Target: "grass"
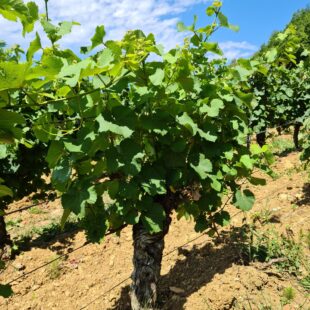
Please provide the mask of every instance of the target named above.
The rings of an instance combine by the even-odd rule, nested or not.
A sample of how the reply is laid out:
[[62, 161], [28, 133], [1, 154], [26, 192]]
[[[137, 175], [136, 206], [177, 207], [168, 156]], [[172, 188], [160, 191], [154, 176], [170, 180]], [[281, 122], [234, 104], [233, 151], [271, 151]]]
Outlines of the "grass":
[[60, 219], [55, 219], [50, 223], [46, 225], [42, 226], [35, 226], [31, 227], [25, 232], [17, 238], [14, 243], [15, 247], [17, 247], [17, 251], [23, 250], [29, 247], [30, 242], [33, 240], [40, 243], [41, 242], [46, 243], [55, 240], [60, 235], [64, 233], [68, 233], [76, 231], [80, 228], [79, 223], [76, 216], [70, 216], [63, 229], [61, 230]]
[[[240, 247], [246, 262], [256, 261], [268, 263], [271, 262], [271, 266], [276, 266], [279, 272], [287, 273], [294, 276], [302, 276], [309, 268], [307, 260], [305, 256], [304, 249], [305, 245], [308, 241], [308, 234], [304, 234], [300, 232], [299, 236], [295, 237], [288, 227], [285, 234], [279, 234], [272, 225], [265, 230], [259, 229], [254, 225], [244, 225], [242, 229], [241, 242]], [[268, 219], [269, 213], [268, 215], [266, 220]]]
[[282, 305], [286, 305], [291, 303], [294, 299], [296, 295], [296, 294], [295, 290], [291, 287], [288, 287], [284, 288], [284, 289], [282, 293], [281, 302]]
[[31, 208], [27, 211], [31, 214], [44, 214], [47, 212], [45, 211], [40, 208], [36, 206], [35, 206]]
[[273, 214], [271, 210], [267, 209], [263, 209], [263, 210], [258, 211], [254, 213], [251, 217], [254, 223], [257, 222], [258, 222], [262, 225], [270, 223], [273, 217]]
[[6, 221], [6, 226], [8, 230], [10, 230], [14, 228], [15, 227], [20, 227], [21, 225], [22, 219], [20, 218], [15, 219], [17, 220], [10, 220]]
[[[49, 278], [53, 280], [59, 278], [62, 272], [62, 268], [63, 258], [61, 258], [54, 261], [48, 266], [46, 270], [49, 277]], [[55, 256], [51, 258], [50, 261], [57, 258], [57, 256]]]
[[295, 150], [295, 145], [294, 147], [293, 139], [282, 138], [278, 137], [274, 137], [271, 142], [271, 152], [276, 155], [280, 156], [286, 154], [287, 154]]
[[310, 274], [308, 274], [308, 275], [300, 280], [299, 283], [304, 289], [310, 293]]

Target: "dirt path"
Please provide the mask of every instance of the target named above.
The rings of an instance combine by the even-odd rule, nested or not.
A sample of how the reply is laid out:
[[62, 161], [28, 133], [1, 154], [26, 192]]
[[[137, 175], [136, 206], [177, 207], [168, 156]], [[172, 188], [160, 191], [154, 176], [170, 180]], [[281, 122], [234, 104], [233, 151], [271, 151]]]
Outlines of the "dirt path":
[[[55, 238], [42, 239], [42, 228], [60, 218], [61, 210], [58, 201], [49, 206], [45, 205], [38, 210], [10, 216], [12, 236], [28, 235], [38, 227], [31, 240], [32, 248], [20, 253], [1, 275], [1, 283], [10, 281], [44, 264], [61, 254], [69, 254], [63, 258], [28, 275], [12, 283], [15, 294], [7, 300], [0, 298], [0, 309], [16, 310], [33, 309], [55, 309], [59, 310], [100, 309], [129, 309], [128, 291], [130, 282], [129, 278], [132, 268], [132, 241], [130, 228], [125, 228], [120, 237], [108, 236], [102, 245], [88, 244], [84, 246], [86, 240], [84, 233], [74, 230]], [[230, 206], [231, 214], [237, 214], [232, 220], [231, 227], [226, 228], [221, 238], [214, 243], [211, 238], [194, 232], [194, 222], [178, 221], [174, 219], [169, 234], [165, 240], [166, 244], [160, 283], [160, 309], [186, 309], [190, 310], [215, 309], [310, 309], [309, 304], [306, 300], [306, 293], [293, 277], [282, 275], [273, 267], [262, 269], [263, 263], [255, 263], [243, 266], [240, 253], [231, 243], [231, 233], [241, 226], [244, 215], [234, 208]], [[289, 231], [296, 237], [301, 230], [309, 233], [310, 227], [310, 187], [307, 183], [307, 174], [300, 169], [298, 154], [292, 153], [287, 156], [278, 158], [275, 168], [279, 178], [269, 181], [265, 187], [251, 187], [257, 198], [254, 209], [246, 215], [249, 221], [256, 217], [262, 220], [264, 216], [274, 220], [267, 224], [280, 233]], [[295, 294], [294, 299], [285, 307], [281, 301], [282, 291], [288, 287], [293, 287]], [[120, 286], [113, 287], [124, 280]], [[267, 304], [270, 308], [260, 307]]]

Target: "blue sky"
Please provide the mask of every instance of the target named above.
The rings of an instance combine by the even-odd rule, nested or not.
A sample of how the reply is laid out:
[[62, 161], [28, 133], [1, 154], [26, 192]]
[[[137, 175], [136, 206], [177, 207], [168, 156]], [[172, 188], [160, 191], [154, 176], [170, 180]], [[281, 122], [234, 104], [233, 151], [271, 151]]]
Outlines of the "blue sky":
[[[80, 46], [89, 45], [89, 41], [92, 36], [97, 25], [104, 24], [107, 31], [107, 39], [120, 39], [126, 30], [135, 29], [141, 29], [147, 33], [151, 32], [155, 34], [158, 42], [166, 46], [166, 49], [172, 48], [177, 44], [182, 44], [183, 34], [176, 32], [176, 23], [181, 20], [190, 25], [194, 14], [198, 15], [200, 24], [206, 24], [205, 8], [213, 1], [209, 0], [87, 0], [49, 0], [49, 16], [54, 22], [74, 20], [80, 22], [81, 26], [75, 27], [72, 34], [63, 38], [60, 43], [64, 47], [69, 47], [78, 51]], [[232, 23], [240, 26], [240, 31], [236, 33], [223, 29], [217, 32], [213, 39], [219, 42], [227, 58], [247, 57], [254, 53], [269, 37], [274, 30], [281, 30], [289, 21], [296, 10], [303, 8], [310, 4], [310, 0], [224, 0], [223, 11]], [[21, 39], [19, 25], [7, 21], [0, 17], [0, 39], [4, 40], [10, 45], [15, 43], [19, 44], [26, 49], [33, 35], [28, 35], [25, 39]], [[42, 45], [47, 45], [48, 41], [37, 24], [36, 29], [42, 37]], [[44, 14], [44, 0], [34, 0], [39, 6], [40, 12]]]
[[[229, 19], [231, 23], [240, 26], [240, 30], [238, 33], [234, 33], [228, 30], [221, 30], [213, 37], [217, 41], [245, 41], [256, 46], [259, 46], [268, 40], [271, 34], [275, 30], [282, 30], [289, 22], [294, 12], [310, 5], [310, 0], [224, 0], [222, 11]], [[193, 14], [196, 14], [199, 18], [200, 22], [205, 19], [204, 9], [206, 5], [201, 4], [193, 6], [189, 11], [182, 13], [180, 17], [188, 23], [191, 23]]]

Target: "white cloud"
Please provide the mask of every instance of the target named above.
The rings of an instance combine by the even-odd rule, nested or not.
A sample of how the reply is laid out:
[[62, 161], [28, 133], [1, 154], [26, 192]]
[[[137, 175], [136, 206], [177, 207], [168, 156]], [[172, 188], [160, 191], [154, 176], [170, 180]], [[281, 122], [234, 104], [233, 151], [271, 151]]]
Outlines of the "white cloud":
[[258, 47], [245, 41], [238, 42], [234, 41], [225, 41], [227, 42], [223, 42], [219, 43], [220, 46], [224, 53], [225, 57], [229, 59], [230, 60], [240, 58], [245, 58], [250, 56], [259, 49], [258, 48]]
[[[51, 0], [48, 2], [49, 10], [49, 16], [53, 22], [68, 21], [78, 21], [82, 26], [75, 26], [71, 34], [64, 37], [60, 42], [62, 46], [67, 47], [76, 48], [90, 44], [90, 39], [93, 35], [97, 25], [101, 24], [105, 25], [107, 33], [107, 39], [120, 39], [127, 30], [137, 29], [141, 29], [147, 34], [151, 32], [154, 33], [158, 43], [163, 44], [167, 50], [182, 42], [183, 34], [177, 32], [176, 27], [180, 14], [197, 4], [210, 2], [210, 0], [145, 0], [141, 1], [133, 0]], [[15, 23], [9, 22], [0, 18], [1, 39], [5, 40], [9, 44], [17, 43], [24, 47], [28, 46], [30, 39], [29, 34], [26, 39], [21, 39], [20, 32], [21, 27]], [[223, 42], [221, 46], [225, 52], [225, 56], [230, 59], [240, 55], [244, 57], [255, 50], [253, 46], [245, 42]], [[44, 12], [44, 0], [34, 0], [38, 5], [41, 13]], [[42, 43], [47, 45], [47, 40], [43, 38]]]

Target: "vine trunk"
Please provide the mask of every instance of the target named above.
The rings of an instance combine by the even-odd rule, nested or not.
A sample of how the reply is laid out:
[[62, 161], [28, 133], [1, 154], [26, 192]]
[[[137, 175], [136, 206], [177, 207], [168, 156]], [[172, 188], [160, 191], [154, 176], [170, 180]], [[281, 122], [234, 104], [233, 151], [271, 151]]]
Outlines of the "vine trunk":
[[163, 202], [162, 204], [166, 212], [166, 219], [163, 226], [163, 230], [158, 233], [149, 233], [141, 221], [137, 224], [133, 226], [133, 240], [134, 250], [133, 261], [134, 269], [131, 277], [132, 281], [130, 297], [131, 299], [131, 306], [132, 310], [151, 310], [156, 308], [157, 298], [158, 293], [157, 286], [160, 275], [164, 246], [164, 237], [168, 232], [171, 221], [170, 214], [170, 210]]

